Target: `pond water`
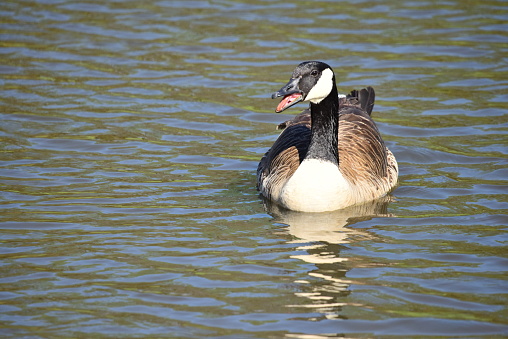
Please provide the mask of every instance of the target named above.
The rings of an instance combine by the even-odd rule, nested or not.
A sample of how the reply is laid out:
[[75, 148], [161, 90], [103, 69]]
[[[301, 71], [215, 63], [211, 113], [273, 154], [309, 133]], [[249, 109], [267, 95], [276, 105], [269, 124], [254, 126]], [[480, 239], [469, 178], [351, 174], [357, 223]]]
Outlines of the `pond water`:
[[[203, 338], [469, 337], [502, 337], [508, 335], [508, 255], [506, 250], [508, 215], [508, 147], [508, 7], [505, 1], [235, 1], [112, 1], [29, 0], [1, 2], [0, 9], [1, 224], [0, 333], [4, 338], [135, 337]], [[257, 162], [277, 137], [275, 126], [306, 107], [302, 104], [282, 114], [273, 113], [277, 103], [269, 95], [287, 81], [294, 67], [303, 60], [323, 60], [334, 67], [340, 93], [371, 85], [378, 95], [373, 115], [385, 140], [399, 161], [400, 184], [387, 199], [335, 212], [317, 214], [291, 213], [262, 202], [254, 185]]]

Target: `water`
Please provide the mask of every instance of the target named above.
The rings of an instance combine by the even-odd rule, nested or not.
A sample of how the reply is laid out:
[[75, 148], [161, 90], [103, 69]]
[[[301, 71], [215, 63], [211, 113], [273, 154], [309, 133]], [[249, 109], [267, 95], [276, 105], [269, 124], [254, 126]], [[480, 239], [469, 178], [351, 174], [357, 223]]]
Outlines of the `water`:
[[[0, 6], [1, 205], [0, 333], [6, 338], [133, 337], [210, 338], [449, 337], [502, 337], [508, 335], [506, 227], [508, 219], [507, 171], [508, 84], [506, 2], [500, 1], [295, 1], [40, 1], [3, 2]], [[283, 212], [261, 200], [254, 186], [257, 162], [276, 138], [275, 126], [291, 115], [273, 113], [276, 103], [268, 95], [286, 82], [297, 63], [311, 59], [323, 60], [335, 68], [340, 92], [371, 85], [377, 90], [374, 117], [388, 145], [400, 162], [400, 186], [384, 201], [319, 215]]]

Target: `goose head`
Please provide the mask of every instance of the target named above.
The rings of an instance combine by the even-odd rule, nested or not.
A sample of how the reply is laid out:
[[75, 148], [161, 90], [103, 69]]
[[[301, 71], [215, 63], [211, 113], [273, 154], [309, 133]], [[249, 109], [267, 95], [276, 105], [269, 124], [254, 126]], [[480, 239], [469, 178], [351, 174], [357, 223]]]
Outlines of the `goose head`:
[[272, 94], [272, 99], [279, 97], [284, 97], [276, 108], [276, 112], [279, 113], [299, 102], [307, 101], [318, 104], [330, 94], [335, 84], [335, 78], [334, 73], [330, 66], [322, 62], [316, 61], [307, 61], [298, 65], [295, 69], [289, 82], [278, 91]]

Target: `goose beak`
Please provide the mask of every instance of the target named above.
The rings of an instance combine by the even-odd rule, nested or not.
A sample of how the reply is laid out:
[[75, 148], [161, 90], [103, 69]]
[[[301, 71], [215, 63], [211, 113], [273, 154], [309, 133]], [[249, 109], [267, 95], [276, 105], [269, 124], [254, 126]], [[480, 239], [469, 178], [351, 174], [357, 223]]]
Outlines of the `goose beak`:
[[278, 91], [272, 94], [272, 99], [279, 97], [283, 97], [283, 98], [276, 108], [275, 112], [279, 113], [290, 107], [303, 100], [303, 94], [298, 86], [300, 78], [293, 78]]

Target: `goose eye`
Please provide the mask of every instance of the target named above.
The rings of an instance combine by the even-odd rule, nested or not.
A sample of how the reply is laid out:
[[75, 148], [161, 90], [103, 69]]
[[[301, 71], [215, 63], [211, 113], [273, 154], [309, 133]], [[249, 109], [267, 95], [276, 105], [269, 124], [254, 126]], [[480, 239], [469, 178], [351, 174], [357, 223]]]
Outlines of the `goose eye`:
[[316, 77], [318, 75], [318, 71], [316, 70], [312, 70], [311, 73], [312, 76]]

